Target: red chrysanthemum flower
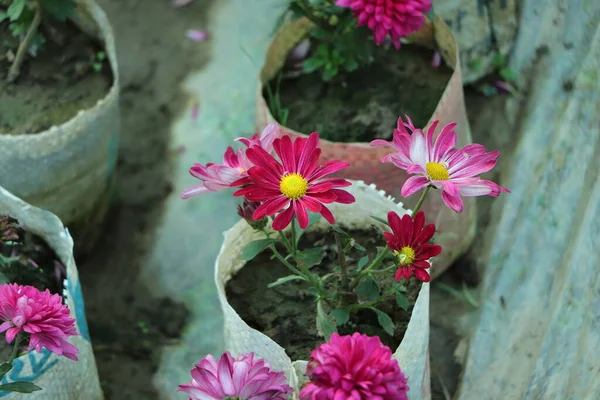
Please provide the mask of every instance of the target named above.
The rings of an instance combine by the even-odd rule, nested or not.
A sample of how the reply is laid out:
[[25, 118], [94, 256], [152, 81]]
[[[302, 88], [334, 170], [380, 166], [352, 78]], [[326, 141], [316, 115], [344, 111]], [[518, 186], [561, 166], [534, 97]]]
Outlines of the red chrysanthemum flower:
[[0, 288], [0, 318], [3, 322], [0, 326], [0, 332], [6, 332], [6, 341], [11, 344], [19, 333], [26, 333], [29, 337], [29, 341], [26, 345], [27, 349], [41, 351], [43, 347], [54, 353], [77, 361], [78, 349], [67, 341], [68, 337], [77, 335], [75, 327], [75, 320], [69, 316], [69, 310], [62, 302], [62, 298], [57, 294], [52, 294], [46, 289], [43, 293], [33, 286], [23, 286], [16, 284], [2, 284]]
[[407, 381], [396, 360], [392, 359], [392, 352], [388, 347], [382, 344], [379, 337], [371, 337], [356, 332], [352, 335], [344, 336], [334, 333], [328, 342], [321, 345], [311, 353], [310, 360], [307, 366], [306, 374], [311, 381], [302, 388], [300, 395], [300, 400], [364, 400], [368, 399], [387, 400], [406, 400], [408, 388]]
[[424, 22], [424, 13], [430, 12], [431, 4], [431, 0], [337, 0], [335, 5], [352, 9], [354, 15], [357, 19], [357, 26], [368, 26], [373, 32], [374, 39], [377, 44], [381, 45], [389, 35], [395, 47], [400, 49], [400, 38], [410, 35], [420, 29]]
[[250, 147], [245, 154], [254, 165], [248, 172], [248, 176], [232, 183], [232, 186], [247, 186], [235, 192], [233, 196], [244, 196], [251, 201], [263, 202], [252, 215], [255, 220], [280, 213], [273, 220], [273, 229], [282, 230], [289, 225], [295, 215], [301, 228], [305, 229], [308, 225], [308, 210], [314, 213], [319, 213], [328, 221], [333, 224], [335, 220], [333, 214], [325, 205], [335, 202], [346, 204], [354, 202], [355, 198], [349, 193], [338, 188], [350, 186], [350, 182], [337, 178], [324, 178], [325, 176], [341, 170], [349, 166], [348, 162], [331, 161], [319, 166], [318, 163], [321, 151], [318, 147], [319, 137], [315, 131], [307, 138], [296, 138], [293, 143], [288, 135], [275, 140], [273, 146], [281, 162], [259, 147]]
[[408, 213], [401, 218], [395, 212], [391, 211], [388, 214], [388, 223], [393, 233], [385, 232], [383, 234], [387, 241], [388, 246], [398, 258], [399, 267], [396, 272], [395, 277], [396, 282], [402, 278], [408, 280], [413, 273], [417, 278], [423, 282], [430, 282], [430, 277], [427, 270], [430, 266], [429, 259], [440, 254], [443, 248], [438, 245], [428, 244], [435, 232], [435, 224], [430, 224], [424, 227], [425, 217], [423, 212], [419, 211], [413, 220]]

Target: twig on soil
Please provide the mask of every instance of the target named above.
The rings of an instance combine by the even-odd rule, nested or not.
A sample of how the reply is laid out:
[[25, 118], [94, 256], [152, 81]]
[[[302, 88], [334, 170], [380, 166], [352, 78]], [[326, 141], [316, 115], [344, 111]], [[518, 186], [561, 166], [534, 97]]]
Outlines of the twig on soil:
[[38, 2], [36, 9], [33, 19], [28, 29], [25, 37], [20, 44], [14, 61], [8, 73], [7, 80], [9, 83], [16, 80], [20, 73], [20, 68], [22, 63], [31, 43], [34, 38], [41, 21], [41, 7]]

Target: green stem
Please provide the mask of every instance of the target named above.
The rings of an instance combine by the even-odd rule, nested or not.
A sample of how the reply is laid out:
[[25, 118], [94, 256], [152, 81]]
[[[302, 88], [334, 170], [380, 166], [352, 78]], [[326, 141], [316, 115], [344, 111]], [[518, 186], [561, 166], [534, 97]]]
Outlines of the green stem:
[[386, 257], [390, 250], [389, 247], [386, 246], [382, 252], [378, 254], [378, 256], [374, 259], [372, 263], [359, 273], [352, 281], [349, 288], [355, 288], [359, 284], [361, 279], [366, 275], [374, 268], [379, 265], [382, 260]]
[[307, 276], [301, 271], [295, 267], [281, 255], [274, 245], [269, 246], [276, 258], [295, 274], [303, 277], [307, 279], [311, 279]]
[[295, 259], [297, 252], [297, 244], [296, 223], [296, 219], [295, 216], [292, 220], [291, 227], [291, 243], [292, 249], [291, 254]]
[[282, 231], [278, 231], [279, 234], [282, 242], [290, 254], [292, 253], [292, 248], [289, 241], [285, 235]]
[[20, 347], [22, 341], [21, 334], [19, 334], [15, 339], [14, 344], [10, 358], [7, 363], [12, 363], [15, 359], [17, 355], [19, 347]]
[[413, 218], [420, 209], [432, 186], [428, 185], [423, 192], [420, 197], [411, 215], [411, 218]]
[[38, 28], [41, 21], [41, 8], [40, 4], [36, 2], [37, 4], [36, 10], [32, 21], [23, 40], [20, 44], [18, 48], [17, 53], [13, 62], [9, 70], [7, 77], [7, 81], [10, 83], [16, 80], [20, 73], [20, 68], [26, 54], [34, 38]]

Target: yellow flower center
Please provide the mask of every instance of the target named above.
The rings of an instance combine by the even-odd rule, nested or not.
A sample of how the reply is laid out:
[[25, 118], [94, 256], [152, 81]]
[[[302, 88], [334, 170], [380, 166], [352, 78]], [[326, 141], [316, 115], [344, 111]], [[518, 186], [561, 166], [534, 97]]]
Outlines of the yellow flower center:
[[291, 199], [296, 200], [300, 198], [305, 195], [308, 188], [308, 182], [300, 175], [296, 173], [290, 173], [283, 176], [280, 183], [280, 190], [283, 195]]
[[428, 162], [426, 165], [426, 171], [428, 176], [433, 180], [449, 180], [450, 176], [447, 168], [444, 164], [435, 162]]
[[400, 248], [400, 251], [396, 250], [395, 249], [394, 253], [397, 257], [399, 261], [400, 265], [405, 266], [403, 265], [408, 265], [412, 264], [415, 258], [415, 252], [411, 247], [407, 246]]

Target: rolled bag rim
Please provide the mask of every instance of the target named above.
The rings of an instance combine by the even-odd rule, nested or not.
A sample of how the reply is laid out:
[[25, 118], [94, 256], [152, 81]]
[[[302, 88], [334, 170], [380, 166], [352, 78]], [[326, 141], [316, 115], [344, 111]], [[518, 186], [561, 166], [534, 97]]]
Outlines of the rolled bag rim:
[[[440, 120], [442, 126], [453, 121], [460, 123], [456, 128], [459, 144], [465, 145], [472, 143], [470, 127], [465, 106], [459, 50], [454, 34], [443, 20], [437, 15], [433, 20], [425, 18], [425, 23], [419, 31], [408, 37], [411, 43], [430, 48], [438, 48], [443, 58], [449, 66], [453, 68], [453, 72], [426, 126], [430, 126], [434, 120]], [[451, 251], [442, 253], [431, 270], [431, 276], [434, 280], [450, 267], [451, 263], [469, 248], [475, 236], [476, 215], [476, 205], [474, 197], [463, 197], [464, 210], [460, 217], [466, 219], [456, 235], [452, 227], [456, 221], [456, 216], [447, 217], [449, 212], [441, 203], [441, 199], [431, 200], [435, 194], [427, 199], [423, 208], [428, 216], [428, 223], [434, 222], [439, 229], [439, 219], [449, 221], [440, 230], [441, 245], [451, 244]], [[262, 92], [265, 82], [269, 81], [285, 65], [285, 58], [278, 52], [281, 48], [289, 52], [309, 31], [314, 24], [304, 17], [285, 24], [278, 30], [268, 48], [263, 66], [259, 72], [255, 106], [255, 117], [257, 132], [262, 131], [267, 124], [277, 122], [270, 112]], [[355, 154], [353, 162], [362, 165], [368, 160], [379, 160], [390, 153], [389, 147], [371, 147], [367, 142], [334, 142], [321, 138], [321, 159], [340, 159], [331, 155], [343, 153]], [[286, 126], [281, 126], [281, 131], [294, 137], [307, 137], [307, 135], [294, 130]], [[398, 169], [389, 163], [378, 167], [387, 175], [395, 173]], [[365, 180], [366, 176], [354, 170], [343, 176], [344, 170], [339, 176]], [[452, 100], [457, 103], [453, 107], [449, 107]], [[432, 209], [439, 210], [432, 214], [427, 213]], [[435, 136], [442, 130], [438, 125]], [[380, 185], [383, 182], [374, 182]]]
[[[241, 250], [235, 248], [236, 241], [241, 238], [240, 232], [249, 232], [251, 239], [262, 238], [261, 232], [253, 232], [245, 220], [241, 219], [229, 229], [223, 233], [224, 239], [215, 263], [215, 282], [224, 319], [225, 349], [237, 355], [252, 352], [258, 357], [265, 359], [275, 371], [282, 371], [295, 391], [296, 397], [302, 383], [306, 379], [303, 375], [307, 361], [303, 360], [292, 360], [280, 345], [261, 332], [250, 327], [233, 308], [226, 299], [225, 284], [247, 263], [239, 258]], [[429, 337], [429, 303], [430, 283], [423, 283], [416, 300], [406, 332], [398, 348], [393, 350], [393, 357], [399, 364], [408, 381], [409, 387], [408, 400], [430, 400]], [[377, 190], [374, 184], [368, 185], [361, 181], [352, 181], [353, 185], [347, 189], [356, 196], [370, 198], [378, 203], [379, 208], [404, 214], [412, 211], [404, 209], [402, 203], [389, 196], [382, 190]], [[234, 253], [237, 266], [227, 267], [235, 271], [222, 271], [226, 267], [222, 260], [227, 251]], [[312, 228], [324, 229], [330, 225], [322, 219]], [[328, 205], [335, 216], [335, 208], [353, 206], [334, 203]], [[238, 336], [244, 339], [245, 344], [232, 338], [232, 331], [239, 331]], [[385, 229], [386, 225], [371, 219], [370, 223]], [[349, 222], [336, 219], [336, 224], [343, 226]]]
[[[82, 292], [73, 253], [73, 240], [59, 218], [51, 212], [32, 206], [0, 186], [0, 215], [7, 215], [17, 219], [22, 228], [41, 237], [55, 252], [57, 256], [66, 268], [67, 274], [63, 287], [63, 294], [70, 313], [70, 317], [75, 319], [76, 328], [79, 335], [71, 337], [68, 341], [79, 349], [79, 361], [74, 361], [55, 354], [44, 348], [41, 353], [33, 350], [17, 358], [14, 363], [21, 363], [26, 374], [20, 379], [38, 384], [44, 389], [28, 395], [29, 400], [43, 400], [57, 394], [66, 400], [102, 400], [103, 396], [88, 330]], [[21, 398], [19, 394], [0, 392], [0, 398], [6, 399]], [[3, 378], [2, 383], [11, 382], [12, 373], [16, 372], [16, 367]], [[47, 378], [54, 386], [38, 380]], [[72, 371], [75, 375], [69, 376], [65, 376]]]

